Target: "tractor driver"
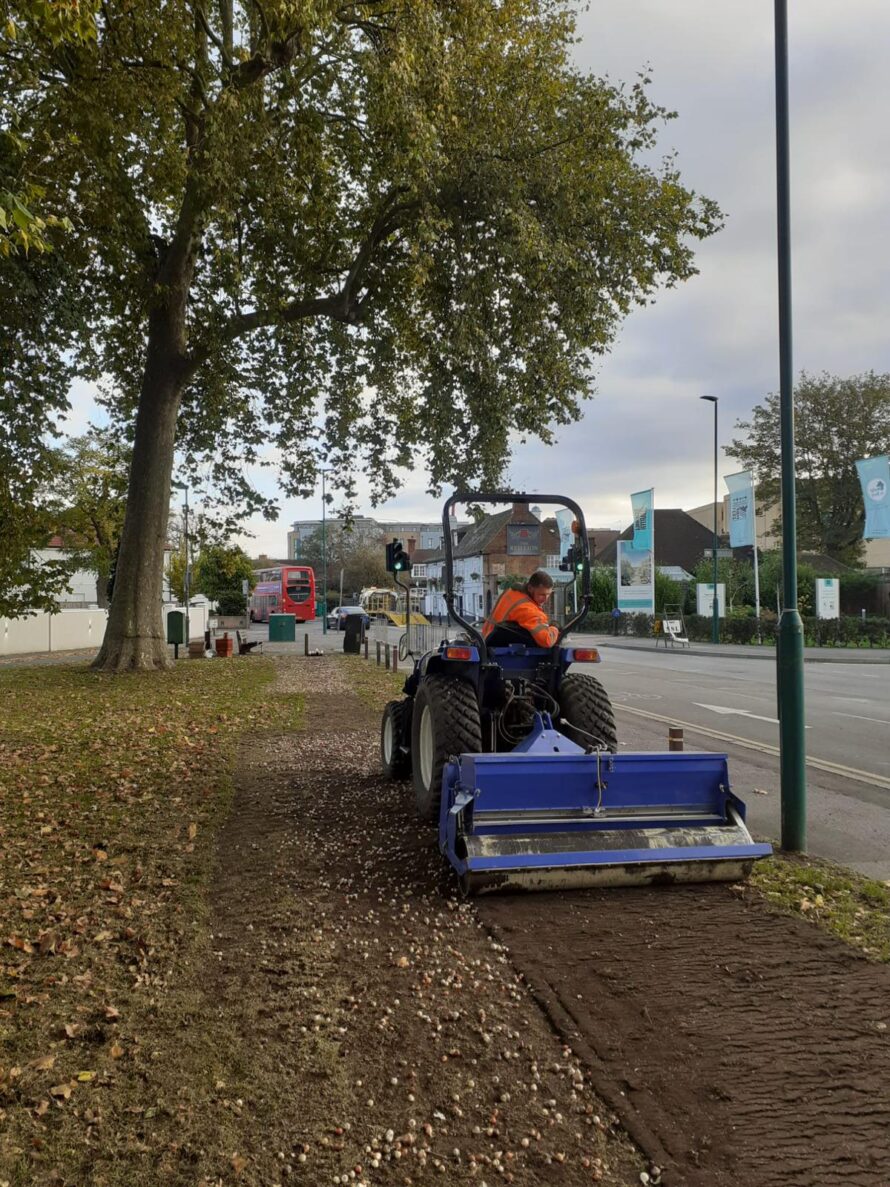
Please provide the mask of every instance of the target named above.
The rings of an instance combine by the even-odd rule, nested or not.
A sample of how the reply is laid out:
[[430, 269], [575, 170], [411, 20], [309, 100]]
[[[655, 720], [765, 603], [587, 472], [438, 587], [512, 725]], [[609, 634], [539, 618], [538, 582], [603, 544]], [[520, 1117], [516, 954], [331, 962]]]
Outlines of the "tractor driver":
[[488, 638], [498, 626], [511, 624], [528, 632], [537, 647], [552, 647], [557, 641], [559, 633], [558, 628], [549, 624], [549, 620], [543, 608], [552, 591], [554, 581], [546, 572], [539, 570], [530, 576], [524, 586], [509, 588], [502, 593], [482, 627], [482, 636]]

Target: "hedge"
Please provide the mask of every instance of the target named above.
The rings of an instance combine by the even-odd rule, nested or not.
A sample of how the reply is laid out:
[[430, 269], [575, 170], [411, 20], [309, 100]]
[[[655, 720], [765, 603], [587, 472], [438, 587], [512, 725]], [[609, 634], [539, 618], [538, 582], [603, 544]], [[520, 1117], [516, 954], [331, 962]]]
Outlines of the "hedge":
[[[890, 619], [877, 617], [866, 618], [846, 616], [833, 620], [822, 620], [809, 616], [803, 618], [806, 645], [829, 647], [890, 647]], [[589, 615], [579, 630], [602, 634], [617, 634], [636, 637], [654, 637], [655, 617], [641, 614], [623, 614], [616, 620], [608, 613]], [[757, 623], [754, 616], [722, 619], [720, 623], [720, 642], [736, 644], [757, 644]], [[685, 622], [689, 641], [710, 642], [712, 637], [712, 620], [710, 616], [686, 615]], [[761, 619], [760, 632], [763, 643], [775, 644], [777, 621], [774, 616]]]

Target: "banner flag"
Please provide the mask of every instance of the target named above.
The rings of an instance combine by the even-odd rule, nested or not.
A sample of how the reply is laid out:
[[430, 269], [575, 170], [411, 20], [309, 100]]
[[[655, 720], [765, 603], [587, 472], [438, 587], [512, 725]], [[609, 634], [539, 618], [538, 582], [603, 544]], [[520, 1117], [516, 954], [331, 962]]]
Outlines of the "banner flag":
[[561, 509], [555, 512], [555, 516], [560, 536], [560, 559], [568, 554], [570, 548], [574, 541], [574, 537], [571, 528], [574, 517], [574, 513], [567, 509]]
[[890, 459], [887, 455], [855, 461], [858, 473], [865, 507], [865, 525], [863, 534], [865, 539], [877, 539], [890, 538]]
[[617, 604], [619, 610], [635, 613], [654, 614], [654, 553], [648, 548], [639, 549], [629, 541], [618, 539], [617, 544]]
[[639, 550], [650, 550], [654, 549], [653, 522], [654, 488], [631, 494], [633, 521], [633, 548]]
[[730, 547], [735, 548], [753, 546], [755, 542], [754, 491], [752, 472], [744, 471], [729, 475], [724, 478], [729, 494], [729, 529]]

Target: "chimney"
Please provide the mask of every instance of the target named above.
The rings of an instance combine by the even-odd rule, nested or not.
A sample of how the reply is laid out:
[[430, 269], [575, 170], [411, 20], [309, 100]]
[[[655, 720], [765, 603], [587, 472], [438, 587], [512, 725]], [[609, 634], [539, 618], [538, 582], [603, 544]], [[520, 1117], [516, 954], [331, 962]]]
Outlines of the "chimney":
[[527, 502], [514, 502], [512, 506], [512, 513], [511, 517], [513, 521], [524, 522], [535, 522], [535, 518], [531, 513]]

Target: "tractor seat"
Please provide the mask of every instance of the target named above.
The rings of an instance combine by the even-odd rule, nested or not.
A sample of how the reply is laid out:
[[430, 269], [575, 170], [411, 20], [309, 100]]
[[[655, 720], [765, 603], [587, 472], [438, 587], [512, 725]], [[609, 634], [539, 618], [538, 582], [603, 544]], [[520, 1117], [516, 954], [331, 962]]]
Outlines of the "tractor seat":
[[531, 647], [539, 647], [529, 631], [515, 624], [509, 623], [504, 623], [497, 625], [486, 639], [487, 647], [503, 647], [515, 644], [521, 644]]

